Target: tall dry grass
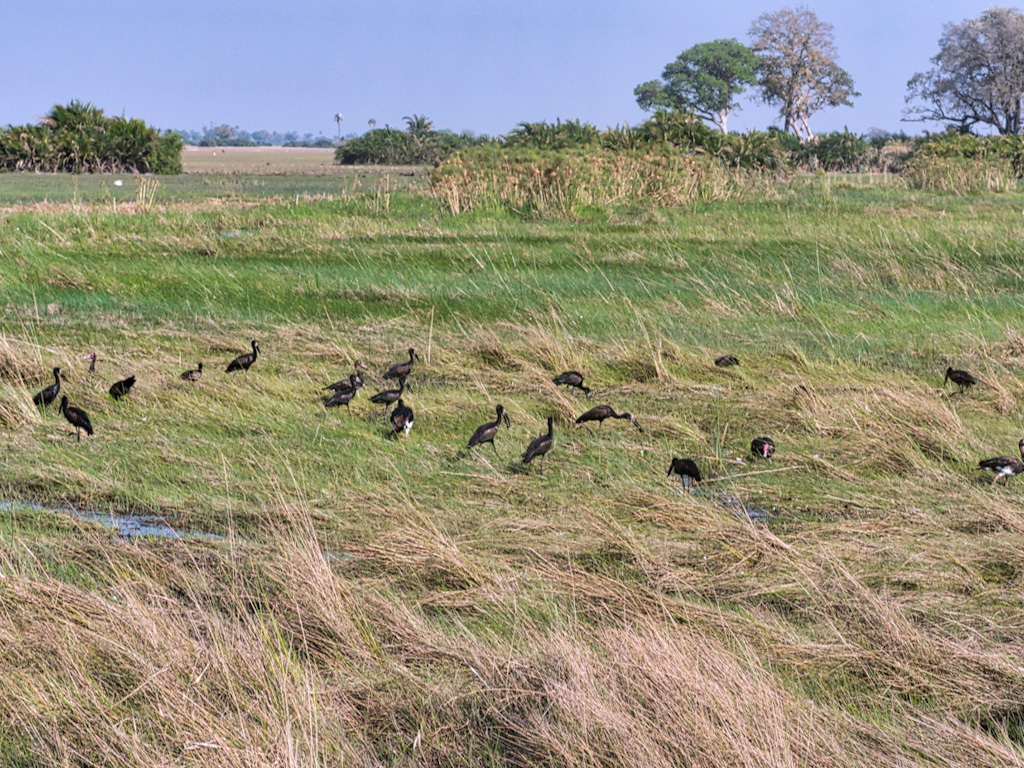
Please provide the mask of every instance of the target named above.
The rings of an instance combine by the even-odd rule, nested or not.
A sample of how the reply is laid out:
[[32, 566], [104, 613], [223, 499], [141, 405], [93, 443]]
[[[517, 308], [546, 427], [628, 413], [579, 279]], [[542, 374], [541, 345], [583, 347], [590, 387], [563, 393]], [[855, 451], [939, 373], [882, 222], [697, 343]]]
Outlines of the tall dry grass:
[[642, 204], [662, 208], [684, 205], [697, 200], [708, 202], [745, 199], [760, 187], [756, 174], [726, 167], [709, 158], [670, 151], [665, 154], [633, 152], [594, 151], [561, 153], [517, 152], [495, 157], [493, 152], [466, 152], [440, 164], [431, 177], [431, 190], [445, 212], [455, 214], [485, 210], [505, 210], [521, 216], [566, 217], [577, 215], [587, 210]]

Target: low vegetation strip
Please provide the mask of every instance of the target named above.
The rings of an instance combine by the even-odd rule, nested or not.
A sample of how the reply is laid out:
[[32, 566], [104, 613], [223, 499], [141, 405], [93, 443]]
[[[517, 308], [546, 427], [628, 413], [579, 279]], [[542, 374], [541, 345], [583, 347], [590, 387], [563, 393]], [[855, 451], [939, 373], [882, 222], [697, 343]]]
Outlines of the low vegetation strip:
[[[775, 196], [636, 211], [612, 205], [603, 217], [528, 218], [498, 207], [452, 217], [425, 194], [368, 191], [295, 197], [296, 179], [268, 177], [254, 194], [227, 187], [218, 205], [176, 200], [162, 184], [149, 211], [51, 196], [64, 206], [2, 209], [0, 364], [0, 498], [44, 503], [0, 506], [0, 764], [237, 765], [1016, 765], [1024, 761], [1023, 500], [1019, 477], [994, 486], [977, 461], [1017, 452], [1024, 387], [1019, 194], [959, 195], [814, 182], [780, 187]], [[60, 503], [94, 511], [156, 515], [172, 528], [224, 538], [130, 539], [59, 511]], [[416, 351], [404, 396], [416, 415], [410, 436], [396, 438], [369, 395], [394, 385], [381, 374]], [[61, 367], [60, 394], [88, 413], [95, 433], [80, 440], [59, 413], [32, 405], [32, 396], [54, 380]], [[349, 376], [364, 360], [366, 384], [345, 408], [325, 410], [323, 386]], [[694, 458], [704, 479], [689, 493], [665, 474], [673, 457]], [[539, 467], [518, 458], [551, 416], [555, 443]], [[605, 402], [643, 426], [610, 420], [592, 434], [575, 419]], [[495, 418], [498, 403], [508, 412], [492, 447], [466, 449], [475, 428]], [[260, 356], [245, 373], [224, 370], [255, 338]], [[963, 392], [942, 380], [948, 367], [969, 370], [978, 383]], [[750, 455], [751, 439], [769, 434], [777, 447], [770, 461]], [[551, 381], [570, 370], [583, 372], [589, 394]], [[115, 403], [109, 386], [134, 375], [135, 386]], [[179, 377], [204, 362], [198, 382]]]

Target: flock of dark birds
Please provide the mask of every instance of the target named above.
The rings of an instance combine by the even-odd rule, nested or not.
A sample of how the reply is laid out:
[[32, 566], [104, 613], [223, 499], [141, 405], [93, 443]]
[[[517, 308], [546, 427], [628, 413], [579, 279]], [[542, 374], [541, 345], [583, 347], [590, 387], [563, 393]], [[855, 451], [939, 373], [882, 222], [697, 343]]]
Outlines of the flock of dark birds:
[[[407, 437], [414, 423], [414, 411], [403, 399], [415, 361], [420, 359], [413, 348], [408, 348], [409, 359], [392, 365], [381, 377], [385, 380], [398, 380], [398, 389], [383, 390], [370, 397], [370, 402], [384, 406], [383, 416], [387, 418], [388, 410], [395, 405], [390, 417], [392, 436], [402, 432]], [[364, 385], [363, 371], [368, 367], [360, 360], [356, 360], [354, 374], [322, 388], [333, 393], [322, 402], [328, 408], [344, 406], [348, 409], [352, 400]], [[979, 468], [994, 473], [993, 485], [1001, 478], [1008, 484], [1009, 478], [1024, 472], [1024, 438], [1017, 444], [1022, 457], [997, 457], [979, 461]], [[489, 443], [498, 456], [494, 441], [503, 422], [507, 430], [512, 427], [506, 410], [500, 403], [496, 408], [496, 418], [478, 427], [470, 438], [466, 448], [470, 449]], [[579, 416], [574, 423], [581, 425], [597, 421], [599, 435], [606, 419], [628, 419], [642, 434], [643, 430], [632, 413], [618, 413], [609, 405], [597, 405]], [[533, 439], [521, 456], [522, 463], [527, 464], [539, 457], [543, 469], [543, 459], [553, 446], [553, 419], [550, 415], [547, 419], [547, 431]], [[76, 430], [76, 440], [80, 441], [82, 430], [88, 435], [95, 434], [89, 418], [81, 408], [70, 405], [66, 395], [61, 395], [59, 410]], [[693, 459], [673, 457], [666, 476], [679, 475], [685, 488], [703, 479], [697, 463]], [[64, 371], [56, 366], [53, 370], [54, 382], [36, 394], [33, 398], [35, 406], [44, 407], [53, 403], [60, 391]], [[254, 339], [251, 343], [252, 351], [238, 356], [227, 365], [226, 372], [243, 371], [244, 375], [259, 357], [259, 343]], [[966, 371], [948, 367], [943, 384], [953, 382], [962, 394], [977, 383], [976, 378]], [[765, 435], [752, 439], [750, 449], [753, 457], [770, 461], [777, 450], [774, 441]], [[591, 390], [584, 383], [584, 376], [576, 371], [566, 371], [552, 380], [555, 385], [578, 389], [589, 397]], [[111, 385], [108, 391], [112, 399], [119, 400], [127, 396], [136, 382], [135, 376], [130, 376]], [[182, 381], [197, 382], [202, 378], [204, 365], [200, 362], [197, 367], [179, 374]], [[734, 355], [723, 355], [714, 360], [717, 367], [728, 367], [740, 364]], [[95, 373], [96, 357], [94, 351], [85, 357], [90, 360], [90, 373]]]

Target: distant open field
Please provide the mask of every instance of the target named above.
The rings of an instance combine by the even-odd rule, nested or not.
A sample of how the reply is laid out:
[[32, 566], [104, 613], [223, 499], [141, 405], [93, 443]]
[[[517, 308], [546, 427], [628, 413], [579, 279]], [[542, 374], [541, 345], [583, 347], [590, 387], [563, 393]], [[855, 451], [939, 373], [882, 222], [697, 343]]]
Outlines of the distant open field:
[[[184, 174], [177, 176], [158, 176], [154, 201], [158, 203], [237, 198], [304, 197], [385, 196], [389, 193], [406, 190], [426, 191], [429, 183], [426, 169], [416, 166], [336, 166], [332, 164], [333, 150], [273, 147], [269, 148], [208, 148], [186, 147], [184, 154]], [[115, 211], [119, 205], [131, 204], [138, 199], [139, 179], [131, 174], [12, 174], [0, 174], [0, 207], [40, 203], [103, 204]]]
[[[957, 197], [842, 182], [795, 184], [766, 199], [656, 211], [610, 211], [603, 220], [525, 220], [502, 214], [450, 217], [417, 188], [379, 191], [368, 170], [272, 176], [208, 172], [161, 180], [147, 213], [132, 179], [0, 176], [0, 765], [379, 766], [1024, 766], [1024, 476], [995, 488], [977, 460], [1015, 453], [1024, 429], [1024, 195]], [[402, 397], [416, 412], [409, 438], [395, 438], [370, 395], [395, 383], [380, 376], [412, 346], [419, 356]], [[68, 373], [61, 391], [90, 414], [96, 433], [78, 441], [60, 414], [31, 404], [57, 365]], [[324, 385], [350, 375], [356, 360], [367, 362], [366, 385], [347, 410], [323, 408]], [[181, 536], [120, 538], [96, 517], [113, 512]], [[690, 494], [665, 473], [673, 457], [695, 458], [707, 479]], [[583, 411], [604, 402], [636, 416], [597, 430], [574, 424]], [[519, 456], [553, 416], [555, 445], [540, 467]], [[465, 447], [501, 403], [510, 413], [493, 446]], [[942, 381], [947, 365], [970, 369], [980, 383], [962, 395]], [[571, 368], [585, 373], [591, 396], [554, 386], [552, 377]], [[255, 338], [262, 353], [246, 375], [224, 369]], [[771, 463], [751, 456], [750, 440], [769, 434], [779, 447]], [[130, 374], [139, 381], [125, 400], [112, 402], [107, 387]], [[739, 358], [736, 368], [712, 364], [724, 352]], [[178, 375], [203, 361], [199, 383]], [[98, 353], [95, 375], [82, 356]]]
[[280, 174], [293, 175], [323, 175], [347, 177], [381, 174], [399, 177], [407, 177], [424, 172], [420, 166], [398, 166], [358, 167], [334, 165], [334, 149], [291, 147], [206, 147], [186, 146], [183, 155], [183, 165], [185, 174], [256, 175]]

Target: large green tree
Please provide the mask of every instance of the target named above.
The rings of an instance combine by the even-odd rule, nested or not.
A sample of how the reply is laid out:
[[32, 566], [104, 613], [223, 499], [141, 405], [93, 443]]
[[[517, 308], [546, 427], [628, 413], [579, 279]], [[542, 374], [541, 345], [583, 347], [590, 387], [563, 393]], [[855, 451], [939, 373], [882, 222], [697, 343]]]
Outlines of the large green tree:
[[821, 21], [811, 9], [801, 6], [794, 9], [788, 7], [773, 13], [764, 13], [753, 22], [750, 31], [753, 49], [759, 58], [758, 71], [761, 96], [765, 103], [777, 107], [786, 132], [791, 131], [803, 141], [815, 138], [808, 120], [823, 107], [852, 106], [852, 98], [858, 96], [851, 76], [836, 63], [837, 55], [831, 24]]
[[947, 23], [939, 42], [939, 53], [931, 59], [933, 68], [926, 72], [917, 72], [908, 83], [907, 103], [918, 101], [905, 110], [904, 119], [912, 121], [945, 121], [967, 128], [980, 124], [994, 128], [1001, 134], [1018, 134], [1022, 132], [1022, 102], [1024, 98], [1024, 14], [1015, 8], [991, 7], [977, 18], [965, 20], [958, 24]]
[[660, 109], [680, 109], [692, 112], [716, 125], [722, 132], [726, 133], [729, 114], [740, 107], [734, 99], [749, 86], [757, 84], [757, 58], [751, 49], [734, 39], [720, 39], [696, 45], [684, 51], [664, 68], [661, 81], [653, 80], [638, 85], [634, 91], [639, 106], [645, 111]]

